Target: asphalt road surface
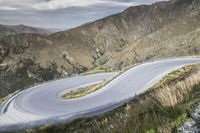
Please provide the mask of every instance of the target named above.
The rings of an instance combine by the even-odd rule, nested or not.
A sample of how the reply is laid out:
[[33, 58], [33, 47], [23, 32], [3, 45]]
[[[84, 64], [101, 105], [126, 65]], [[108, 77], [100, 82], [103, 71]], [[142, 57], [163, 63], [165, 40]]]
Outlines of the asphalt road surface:
[[114, 109], [133, 99], [137, 95], [144, 93], [149, 88], [153, 85], [160, 81], [164, 76], [172, 71], [182, 67], [186, 65], [200, 62], [200, 58], [178, 58], [176, 59], [168, 59], [151, 62], [139, 65], [123, 73], [112, 80], [112, 81], [102, 88], [93, 93], [79, 98], [68, 100], [64, 100], [60, 98], [63, 93], [69, 91], [82, 87], [97, 83], [109, 78], [111, 78], [117, 74], [115, 73], [106, 73], [91, 75], [83, 76], [79, 76], [50, 82], [37, 86], [33, 87], [14, 96], [5, 103], [1, 109], [0, 120], [0, 131], [8, 131], [17, 130], [34, 127], [45, 124], [53, 124], [65, 121], [73, 120], [77, 118], [84, 117], [88, 117], [100, 114]]

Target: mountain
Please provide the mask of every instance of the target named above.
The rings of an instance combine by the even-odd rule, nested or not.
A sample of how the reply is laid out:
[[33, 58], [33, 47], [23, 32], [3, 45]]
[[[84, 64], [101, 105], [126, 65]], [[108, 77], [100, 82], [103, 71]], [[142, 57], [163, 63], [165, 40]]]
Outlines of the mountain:
[[[146, 5], [131, 7], [119, 14], [113, 15], [97, 21], [87, 24], [81, 26], [67, 31], [61, 32], [51, 35], [51, 38], [56, 41], [56, 44], [64, 45], [70, 49], [77, 49], [79, 48], [84, 51], [91, 51], [89, 52], [93, 58], [89, 58], [89, 62], [93, 62], [93, 65], [111, 69], [120, 69], [129, 65], [139, 62], [145, 61], [150, 59], [167, 57], [172, 56], [191, 55], [200, 53], [198, 41], [199, 35], [198, 37], [200, 22], [199, 12], [200, 8], [199, 9], [200, 2], [197, 0], [173, 0], [168, 2], [162, 2], [156, 3], [150, 6]], [[72, 47], [78, 47], [76, 48], [70, 48]]]
[[45, 35], [49, 35], [53, 33], [60, 31], [56, 29], [49, 29], [39, 28], [33, 27], [22, 25], [0, 25], [0, 37], [7, 35], [14, 35], [20, 33], [33, 33]]
[[[200, 0], [172, 0], [170, 1], [160, 2], [150, 5], [144, 5], [131, 7], [120, 13], [89, 23], [80, 26], [76, 28], [52, 34], [48, 36], [30, 33], [26, 33], [14, 34], [5, 36], [0, 39], [0, 72], [1, 74], [0, 89], [2, 96], [8, 93], [6, 90], [10, 92], [36, 82], [44, 81], [68, 75], [77, 74], [93, 69], [119, 70], [125, 67], [141, 62], [159, 58], [179, 56], [190, 55], [198, 55], [200, 52]], [[14, 31], [10, 29], [5, 32]]]

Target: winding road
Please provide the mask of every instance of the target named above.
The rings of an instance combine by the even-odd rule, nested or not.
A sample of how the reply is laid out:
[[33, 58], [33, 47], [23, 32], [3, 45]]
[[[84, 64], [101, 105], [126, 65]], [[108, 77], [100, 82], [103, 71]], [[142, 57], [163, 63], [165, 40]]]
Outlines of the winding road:
[[133, 99], [135, 95], [143, 94], [149, 88], [153, 85], [160, 81], [164, 76], [172, 71], [182, 67], [186, 65], [200, 62], [200, 58], [196, 58], [188, 57], [189, 58], [184, 58], [168, 59], [151, 62], [139, 65], [121, 74], [115, 78], [105, 86], [99, 90], [93, 93], [79, 98], [68, 100], [62, 100], [60, 97], [63, 92], [70, 91], [82, 87], [97, 83], [109, 78], [111, 78], [117, 75], [117, 73], [106, 73], [91, 75], [84, 76], [80, 76], [58, 80], [50, 82], [37, 86], [31, 88], [21, 92], [11, 98], [5, 103], [1, 109], [0, 118], [0, 131], [8, 131], [17, 130], [34, 127], [45, 124], [52, 124], [77, 119], [75, 118], [94, 116], [114, 109]]

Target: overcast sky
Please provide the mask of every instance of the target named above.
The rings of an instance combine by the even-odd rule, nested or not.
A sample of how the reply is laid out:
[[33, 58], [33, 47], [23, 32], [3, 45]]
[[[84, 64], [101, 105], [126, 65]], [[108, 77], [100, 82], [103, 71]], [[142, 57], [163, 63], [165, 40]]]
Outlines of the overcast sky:
[[70, 28], [75, 27], [84, 23], [92, 21], [113, 14], [118, 13], [131, 6], [139, 5], [144, 4], [150, 4], [160, 0], [0, 0], [0, 23], [3, 24], [15, 25], [16, 24], [21, 24], [39, 27], [50, 28], [66, 29]]

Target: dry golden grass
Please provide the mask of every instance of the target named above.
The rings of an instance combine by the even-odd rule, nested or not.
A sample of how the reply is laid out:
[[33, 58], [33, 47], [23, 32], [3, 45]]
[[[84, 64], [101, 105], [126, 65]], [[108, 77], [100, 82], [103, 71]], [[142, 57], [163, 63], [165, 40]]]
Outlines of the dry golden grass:
[[191, 97], [187, 94], [190, 93], [195, 85], [199, 85], [200, 81], [200, 71], [199, 71], [195, 74], [194, 74], [182, 81], [177, 82], [175, 85], [171, 86], [166, 85], [161, 88], [163, 89], [159, 89], [156, 96], [155, 94], [155, 96], [158, 100], [163, 105], [167, 107], [172, 107], [184, 101], [185, 100], [189, 100], [190, 98]]
[[143, 96], [139, 97], [138, 101], [134, 101], [130, 104], [131, 108], [129, 110], [128, 114], [131, 115], [127, 118], [127, 122], [124, 124], [124, 128], [120, 127], [124, 132], [133, 132], [137, 133], [138, 132], [164, 132], [168, 133], [171, 132], [176, 129], [176, 127], [183, 123], [187, 118], [187, 112], [190, 108], [191, 105], [198, 101], [199, 101], [199, 94], [200, 88], [198, 87], [200, 83], [200, 70], [199, 70], [195, 73], [190, 73], [190, 75], [179, 81], [170, 85], [163, 85], [158, 88], [154, 88], [153, 92], [149, 92], [151, 93], [149, 95], [145, 94]]

